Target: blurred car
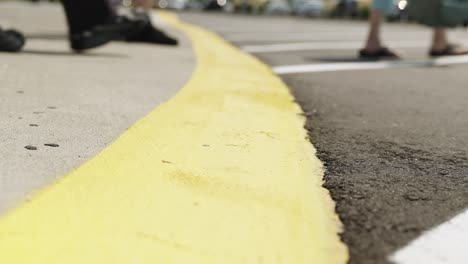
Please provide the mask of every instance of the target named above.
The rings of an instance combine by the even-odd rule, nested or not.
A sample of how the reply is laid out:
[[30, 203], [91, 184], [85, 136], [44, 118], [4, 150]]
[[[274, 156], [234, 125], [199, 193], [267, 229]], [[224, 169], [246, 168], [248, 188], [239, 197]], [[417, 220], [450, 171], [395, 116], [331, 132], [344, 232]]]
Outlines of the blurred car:
[[234, 8], [232, 9], [237, 12], [261, 13], [265, 8], [268, 3], [268, 0], [232, 0], [231, 4]]
[[291, 0], [291, 7], [294, 14], [302, 16], [320, 16], [322, 13], [324, 7], [323, 2], [322, 0]]
[[187, 9], [194, 10], [202, 10], [204, 7], [204, 3], [202, 1], [198, 0], [189, 0], [187, 3], [185, 8]]
[[228, 2], [227, 0], [211, 0], [207, 2], [206, 3], [203, 9], [206, 10], [222, 10], [227, 6]]
[[186, 9], [196, 10], [200, 10], [217, 11], [228, 9], [232, 6], [231, 1], [232, 0], [188, 0], [187, 4], [186, 5]]
[[335, 15], [341, 17], [356, 17], [358, 13], [358, 9], [359, 1], [357, 0], [341, 0], [337, 3], [335, 11]]
[[157, 6], [158, 7], [162, 9], [171, 9], [180, 10], [186, 8], [188, 0], [159, 0]]
[[290, 14], [292, 13], [292, 9], [288, 2], [285, 0], [271, 0], [266, 4], [264, 12], [267, 14], [284, 15]]

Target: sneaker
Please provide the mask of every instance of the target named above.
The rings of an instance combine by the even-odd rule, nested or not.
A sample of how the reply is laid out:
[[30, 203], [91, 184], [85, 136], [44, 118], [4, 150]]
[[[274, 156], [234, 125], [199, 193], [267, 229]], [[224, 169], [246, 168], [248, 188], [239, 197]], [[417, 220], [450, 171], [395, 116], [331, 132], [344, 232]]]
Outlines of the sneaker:
[[156, 44], [169, 45], [174, 46], [178, 44], [177, 40], [169, 36], [165, 33], [161, 31], [156, 28], [151, 24], [147, 24], [143, 30], [138, 34], [133, 34], [133, 35], [126, 38], [126, 41], [131, 42], [138, 42]]
[[144, 25], [141, 21], [132, 21], [120, 16], [116, 16], [111, 19], [108, 23], [97, 25], [90, 29], [82, 32], [70, 34], [70, 38], [71, 48], [75, 51], [80, 52], [89, 49], [98, 47], [108, 43], [108, 42], [118, 40], [122, 40], [126, 38], [126, 36], [130, 34], [130, 32], [139, 32], [143, 29]]
[[168, 35], [164, 32], [158, 29], [152, 24], [151, 19], [147, 12], [141, 9], [134, 9], [126, 16], [131, 20], [140, 21], [144, 26], [141, 31], [137, 32], [138, 31], [132, 32], [126, 37], [126, 42], [135, 42], [155, 44], [170, 45], [177, 45], [178, 41], [174, 38]]

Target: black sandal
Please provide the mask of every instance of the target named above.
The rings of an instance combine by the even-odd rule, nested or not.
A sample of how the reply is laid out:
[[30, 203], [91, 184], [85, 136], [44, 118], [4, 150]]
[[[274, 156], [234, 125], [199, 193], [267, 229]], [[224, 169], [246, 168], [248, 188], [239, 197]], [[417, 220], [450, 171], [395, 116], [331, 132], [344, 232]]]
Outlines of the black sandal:
[[21, 50], [24, 45], [26, 41], [24, 37], [20, 32], [13, 30], [8, 30], [4, 31], [0, 29], [0, 51], [7, 52], [17, 52]]
[[368, 51], [362, 48], [359, 52], [359, 56], [361, 59], [372, 60], [387, 59], [391, 59], [395, 60], [400, 59], [399, 55], [393, 51], [385, 47], [383, 47], [375, 51]]
[[450, 56], [454, 56], [467, 55], [468, 53], [468, 47], [459, 51], [456, 50], [461, 46], [459, 45], [449, 44], [445, 49], [437, 51], [436, 50], [432, 50], [429, 52], [429, 56], [434, 57]]

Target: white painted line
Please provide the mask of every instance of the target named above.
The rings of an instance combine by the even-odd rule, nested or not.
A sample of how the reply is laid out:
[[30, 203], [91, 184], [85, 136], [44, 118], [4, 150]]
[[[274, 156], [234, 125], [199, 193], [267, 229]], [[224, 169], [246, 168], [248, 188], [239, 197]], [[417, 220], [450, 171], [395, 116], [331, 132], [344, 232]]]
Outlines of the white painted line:
[[[361, 48], [363, 45], [363, 41], [325, 41], [323, 42], [309, 42], [287, 43], [276, 44], [256, 45], [247, 45], [240, 48], [244, 51], [251, 53], [263, 53], [280, 52], [295, 51], [318, 50], [352, 50]], [[427, 46], [427, 41], [399, 41], [389, 45], [395, 48], [419, 48]]]
[[[295, 39], [298, 41], [305, 40], [303, 41], [312, 40], [332, 40], [339, 41], [345, 39], [361, 40], [366, 37], [367, 32], [363, 30], [362, 32], [352, 31], [342, 31], [330, 29], [328, 32], [317, 32], [312, 29], [306, 29], [308, 30], [293, 31], [289, 30], [286, 32], [277, 33], [273, 32], [272, 33], [268, 32], [264, 33], [259, 32], [253, 33], [236, 33], [222, 34], [226, 39], [233, 42], [240, 42], [244, 41], [246, 42], [253, 41], [252, 37], [256, 37], [264, 41], [274, 39], [278, 40]], [[426, 40], [430, 36], [425, 32], [412, 32], [403, 31], [399, 32], [385, 32], [384, 34], [387, 38], [402, 39], [409, 39], [418, 40], [422, 39]]]
[[436, 59], [433, 60], [436, 67], [437, 66], [446, 66], [454, 64], [463, 64], [468, 63], [468, 55], [463, 55], [465, 56], [451, 56], [443, 57]]
[[302, 73], [313, 73], [322, 72], [341, 71], [358, 70], [381, 69], [403, 67], [423, 67], [432, 66], [432, 61], [428, 60], [426, 61], [393, 61], [371, 62], [361, 62], [339, 63], [327, 63], [313, 64], [301, 65], [279, 66], [273, 68], [274, 73], [281, 75], [287, 74]]
[[324, 72], [341, 71], [360, 70], [383, 69], [393, 68], [414, 67], [430, 67], [445, 66], [459, 64], [464, 64], [468, 63], [468, 55], [463, 56], [445, 57], [435, 59], [423, 60], [403, 60], [389, 61], [367, 62], [324, 63], [313, 64], [295, 65], [277, 66], [272, 68], [273, 72], [280, 75], [300, 73], [311, 73]]
[[467, 245], [468, 233], [468, 211], [466, 211], [451, 220], [422, 235], [422, 236], [412, 242], [406, 247], [397, 252], [390, 257], [390, 261], [397, 264], [413, 264], [417, 263], [432, 264], [463, 264], [468, 263], [468, 249]]
[[[315, 42], [306, 42], [284, 43], [273, 44], [257, 45], [247, 45], [240, 48], [244, 51], [251, 53], [263, 53], [282, 52], [295, 51], [318, 50], [352, 50], [362, 48], [363, 44], [363, 41], [317, 41]], [[389, 41], [391, 48], [421, 48], [427, 46], [427, 41], [412, 40], [410, 41]], [[461, 43], [468, 43], [468, 39], [462, 39], [458, 41]]]

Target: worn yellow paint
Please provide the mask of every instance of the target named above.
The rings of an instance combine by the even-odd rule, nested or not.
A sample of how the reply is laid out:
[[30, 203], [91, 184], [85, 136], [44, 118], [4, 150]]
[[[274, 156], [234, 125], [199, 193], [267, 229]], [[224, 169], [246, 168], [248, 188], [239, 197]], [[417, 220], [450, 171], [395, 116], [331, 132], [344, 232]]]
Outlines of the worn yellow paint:
[[321, 188], [323, 171], [314, 149], [307, 139], [299, 109], [285, 85], [264, 65], [255, 59], [239, 51], [216, 36], [202, 29], [180, 22], [173, 16], [166, 14], [164, 19], [191, 36], [198, 61], [193, 77], [176, 96], [144, 117], [98, 155], [51, 186], [33, 195], [31, 201], [12, 211], [0, 220], [0, 264], [56, 264], [182, 263], [265, 263], [308, 264], [345, 263], [348, 251], [338, 238], [339, 222], [333, 212], [334, 206], [326, 190]]

